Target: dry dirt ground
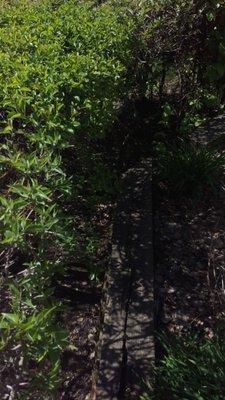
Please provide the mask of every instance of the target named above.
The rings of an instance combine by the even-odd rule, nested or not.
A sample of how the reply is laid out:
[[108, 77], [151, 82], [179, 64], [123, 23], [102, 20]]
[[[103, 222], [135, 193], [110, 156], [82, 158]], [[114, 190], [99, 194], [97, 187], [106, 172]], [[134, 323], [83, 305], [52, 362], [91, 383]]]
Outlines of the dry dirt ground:
[[213, 333], [213, 329], [220, 318], [224, 317], [225, 311], [224, 304], [225, 294], [225, 198], [222, 194], [219, 199], [214, 196], [198, 202], [190, 201], [183, 199], [179, 201], [166, 199], [157, 200], [154, 222], [155, 236], [155, 259], [157, 272], [159, 308], [164, 304], [164, 314], [159, 322], [173, 332], [189, 332], [202, 331], [211, 337]]
[[[212, 337], [215, 326], [225, 315], [225, 194], [224, 187], [220, 186], [219, 193], [209, 193], [200, 201], [183, 198], [172, 198], [166, 193], [159, 193], [156, 189], [154, 197], [154, 234], [155, 252], [157, 315], [158, 328], [167, 328], [175, 333], [188, 332], [201, 332]], [[192, 134], [190, 139], [194, 144], [211, 147], [217, 150], [224, 151], [225, 126], [225, 115], [218, 115], [205, 126]]]

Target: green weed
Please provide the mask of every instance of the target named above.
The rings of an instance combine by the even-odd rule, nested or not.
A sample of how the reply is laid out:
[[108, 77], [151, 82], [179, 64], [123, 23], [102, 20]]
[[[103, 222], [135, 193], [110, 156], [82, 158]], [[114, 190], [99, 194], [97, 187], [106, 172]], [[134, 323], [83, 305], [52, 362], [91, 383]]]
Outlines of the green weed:
[[186, 336], [181, 338], [173, 337], [169, 340], [164, 337], [162, 339], [166, 353], [165, 357], [162, 361], [160, 366], [156, 370], [156, 387], [155, 394], [151, 396], [143, 398], [142, 400], [205, 400], [211, 399], [214, 400], [221, 400], [225, 398], [225, 390], [224, 386], [225, 372], [225, 355], [224, 330], [222, 329], [211, 339], [202, 339], [195, 337]]
[[199, 197], [209, 192], [218, 190], [219, 186], [223, 179], [225, 159], [223, 155], [219, 155], [213, 151], [204, 147], [200, 147], [189, 144], [183, 144], [179, 146], [171, 148], [166, 148], [163, 144], [156, 147], [157, 155], [157, 169], [156, 174], [158, 182], [160, 182], [174, 195], [184, 195], [188, 197]]

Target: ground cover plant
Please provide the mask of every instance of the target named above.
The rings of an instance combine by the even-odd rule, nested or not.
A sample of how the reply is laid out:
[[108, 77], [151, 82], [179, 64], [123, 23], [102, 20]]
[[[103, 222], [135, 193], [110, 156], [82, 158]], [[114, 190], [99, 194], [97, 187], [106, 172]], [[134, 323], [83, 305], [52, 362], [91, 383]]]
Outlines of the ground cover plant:
[[157, 381], [155, 395], [149, 397], [145, 397], [146, 400], [154, 399], [161, 400], [205, 400], [209, 398], [215, 400], [223, 400], [225, 395], [224, 388], [225, 365], [224, 354], [224, 331], [222, 327], [213, 338], [200, 338], [192, 336], [176, 337], [171, 335], [170, 339], [166, 338], [161, 338], [163, 343], [166, 354], [161, 364], [156, 370]]
[[[1, 388], [1, 396], [13, 396], [19, 399], [56, 399], [59, 384], [60, 358], [62, 349], [69, 345], [67, 335], [58, 324], [58, 317], [63, 307], [54, 296], [53, 279], [57, 272], [63, 273], [71, 256], [78, 251], [78, 237], [73, 225], [74, 203], [79, 203], [79, 194], [89, 184], [96, 181], [93, 170], [102, 175], [101, 158], [92, 152], [91, 143], [95, 140], [103, 137], [106, 129], [114, 120], [116, 115], [115, 103], [127, 92], [126, 73], [132, 61], [134, 22], [121, 7], [107, 5], [97, 6], [92, 1], [84, 2], [75, 1], [59, 2], [48, 0], [33, 2], [23, 0], [6, 2], [1, 5], [0, 22], [0, 178], [1, 186], [0, 205], [1, 209], [0, 226], [0, 239], [2, 306], [3, 312], [0, 321], [2, 361], [8, 371], [14, 371], [12, 380], [3, 369]], [[103, 192], [106, 178], [102, 177], [103, 185], [98, 181], [99, 187], [94, 190]]]
[[168, 148], [163, 144], [158, 144], [156, 147], [157, 158], [156, 175], [158, 184], [165, 188], [174, 196], [185, 196], [191, 198], [199, 198], [212, 192], [217, 193], [224, 179], [224, 169], [225, 159], [223, 155], [219, 155], [214, 151], [206, 147], [198, 146], [188, 143], [181, 143], [180, 145]]

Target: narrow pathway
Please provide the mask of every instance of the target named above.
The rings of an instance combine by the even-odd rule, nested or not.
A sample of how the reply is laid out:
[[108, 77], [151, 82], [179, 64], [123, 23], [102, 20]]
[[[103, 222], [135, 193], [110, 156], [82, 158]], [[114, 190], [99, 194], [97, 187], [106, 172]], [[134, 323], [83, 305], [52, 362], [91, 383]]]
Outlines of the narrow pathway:
[[98, 377], [94, 389], [93, 399], [99, 400], [124, 399], [125, 393], [129, 393], [129, 399], [137, 399], [146, 391], [142, 381], [146, 381], [150, 387], [149, 377], [153, 376], [152, 371], [154, 363], [154, 303], [153, 280], [152, 217], [151, 182], [151, 160], [145, 160], [136, 168], [131, 169], [123, 176], [123, 188], [115, 219], [112, 243], [112, 258], [107, 277], [103, 328], [100, 336]]

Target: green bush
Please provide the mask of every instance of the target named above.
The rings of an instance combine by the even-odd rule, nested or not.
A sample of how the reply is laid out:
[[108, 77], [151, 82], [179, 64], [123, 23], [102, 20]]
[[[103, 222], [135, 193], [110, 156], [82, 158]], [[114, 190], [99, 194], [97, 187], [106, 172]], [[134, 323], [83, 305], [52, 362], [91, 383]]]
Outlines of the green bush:
[[225, 32], [224, 27], [225, 5], [223, 0], [190, 1], [186, 0], [161, 0], [155, 1], [147, 0], [141, 3], [144, 17], [140, 36], [142, 45], [139, 49], [139, 57], [141, 61], [137, 69], [137, 81], [141, 83], [141, 93], [153, 100], [158, 99], [163, 113], [162, 120], [163, 130], [184, 135], [192, 132], [194, 128], [204, 123], [207, 116], [211, 115], [219, 110], [221, 105], [225, 98], [224, 78], [225, 74]]
[[223, 179], [225, 159], [224, 156], [216, 154], [214, 151], [204, 147], [195, 146], [190, 144], [184, 144], [169, 149], [163, 144], [156, 145], [157, 157], [157, 167], [156, 174], [158, 182], [162, 183], [165, 188], [175, 195], [185, 195], [189, 197], [198, 197], [210, 191], [214, 191], [218, 190], [219, 186]]
[[[42, 372], [46, 388], [33, 380], [30, 386], [31, 396], [42, 388], [51, 399], [53, 387], [58, 384], [60, 352], [66, 343], [57, 327], [57, 310], [61, 308], [52, 299], [51, 283], [55, 273], [64, 270], [69, 258], [76, 249], [76, 233], [73, 228], [72, 220], [74, 216], [68, 212], [77, 198], [86, 176], [95, 181], [91, 170], [83, 172], [95, 158], [91, 146], [92, 141], [103, 137], [105, 131], [116, 118], [116, 102], [130, 90], [126, 78], [126, 73], [132, 62], [135, 23], [122, 6], [97, 5], [94, 1], [44, 1], [16, 0], [0, 4], [0, 181], [1, 185], [0, 202], [0, 252], [4, 267], [4, 283], [10, 283], [11, 309], [1, 317], [2, 347], [6, 353], [18, 344], [25, 358], [24, 366], [31, 357], [36, 364], [37, 375], [41, 374], [44, 362], [49, 366]], [[12, 275], [11, 269], [17, 262], [18, 255], [23, 255], [18, 276]], [[71, 158], [87, 163], [78, 172], [76, 163]]]
[[174, 337], [169, 340], [164, 338], [163, 339], [166, 355], [161, 364], [156, 370], [156, 377], [157, 381], [155, 395], [145, 398], [145, 400], [208, 400], [223, 400], [225, 397], [225, 388], [224, 384], [225, 378], [225, 352], [224, 329], [216, 334], [212, 339], [200, 339], [196, 337], [188, 337], [178, 338]]

